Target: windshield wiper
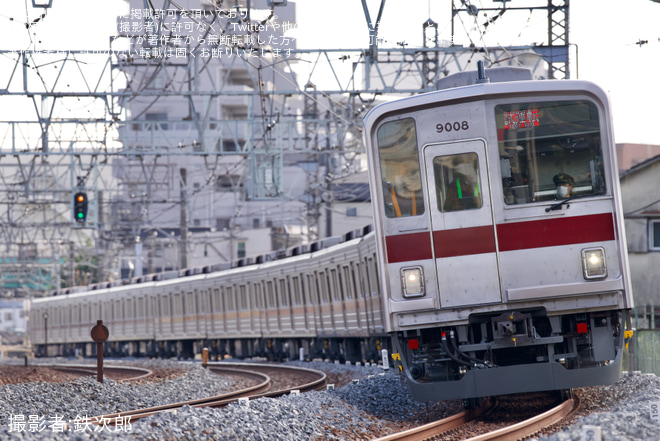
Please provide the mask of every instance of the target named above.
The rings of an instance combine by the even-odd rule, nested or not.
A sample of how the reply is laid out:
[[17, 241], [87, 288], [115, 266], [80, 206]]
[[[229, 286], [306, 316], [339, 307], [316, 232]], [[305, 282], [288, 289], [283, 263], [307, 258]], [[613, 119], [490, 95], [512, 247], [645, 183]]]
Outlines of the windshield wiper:
[[566, 203], [572, 200], [581, 197], [578, 195], [561, 200], [560, 202], [556, 203], [551, 206], [546, 208], [545, 211], [546, 212], [562, 209], [560, 208]]

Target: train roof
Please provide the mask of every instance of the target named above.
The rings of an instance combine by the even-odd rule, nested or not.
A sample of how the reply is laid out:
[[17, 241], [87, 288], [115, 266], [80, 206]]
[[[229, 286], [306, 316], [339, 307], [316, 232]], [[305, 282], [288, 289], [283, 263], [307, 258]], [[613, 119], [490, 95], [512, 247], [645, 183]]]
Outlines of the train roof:
[[305, 261], [315, 256], [322, 256], [329, 253], [342, 252], [343, 246], [356, 241], [360, 241], [373, 236], [373, 227], [369, 225], [361, 229], [349, 232], [340, 237], [332, 237], [323, 239], [310, 245], [303, 254], [288, 253], [287, 255], [257, 263], [255, 260], [250, 264], [242, 265], [207, 273], [203, 272], [192, 274], [180, 274], [179, 277], [131, 283], [124, 283], [114, 286], [105, 286], [100, 288], [82, 287], [67, 288], [67, 292], [56, 295], [31, 299], [32, 303], [36, 304], [59, 300], [63, 298], [70, 299], [79, 297], [96, 296], [101, 296], [109, 292], [131, 291], [136, 289], [159, 288], [165, 288], [174, 284], [187, 283], [193, 283], [220, 276], [240, 276], [245, 273], [262, 270], [273, 271], [283, 264], [294, 265]]
[[508, 96], [520, 94], [564, 92], [571, 93], [583, 92], [594, 96], [604, 103], [609, 103], [609, 99], [604, 90], [594, 83], [582, 80], [523, 80], [519, 81], [486, 82], [434, 91], [412, 96], [383, 103], [373, 108], [364, 118], [365, 126], [375, 125], [378, 120], [386, 115], [417, 107], [431, 107], [440, 103], [465, 102], [476, 100], [493, 98], [497, 96]]

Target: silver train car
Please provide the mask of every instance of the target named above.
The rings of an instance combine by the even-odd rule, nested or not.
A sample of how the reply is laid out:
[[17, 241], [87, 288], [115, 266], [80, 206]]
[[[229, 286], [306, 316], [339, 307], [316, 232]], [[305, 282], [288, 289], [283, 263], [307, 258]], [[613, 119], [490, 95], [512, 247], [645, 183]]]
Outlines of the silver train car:
[[476, 74], [459, 88], [460, 78], [454, 80], [451, 88], [381, 104], [364, 117], [383, 303], [385, 331], [392, 335], [393, 355], [406, 375], [413, 394], [417, 400], [476, 399], [487, 396], [545, 390], [567, 390], [571, 388], [614, 383], [620, 376], [625, 339], [629, 334], [629, 311], [633, 306], [609, 102], [604, 90], [586, 81], [506, 81], [507, 72], [494, 69], [487, 75], [504, 79], [496, 83]]
[[168, 278], [167, 274], [150, 275], [128, 282], [74, 288], [50, 297], [34, 299], [29, 304], [29, 336], [36, 355], [94, 355], [96, 350], [90, 336], [91, 328], [101, 319], [111, 334], [103, 349], [108, 356], [155, 356], [188, 358], [200, 353], [205, 346], [214, 358], [262, 356], [271, 359], [298, 358], [302, 348], [305, 358], [323, 358], [346, 362], [379, 361], [381, 349], [389, 349], [390, 337], [384, 333], [375, 243], [370, 226], [345, 235], [289, 250], [287, 254], [258, 256], [254, 262], [243, 260], [236, 262], [233, 268], [215, 271], [209, 269], [184, 271], [179, 277]]

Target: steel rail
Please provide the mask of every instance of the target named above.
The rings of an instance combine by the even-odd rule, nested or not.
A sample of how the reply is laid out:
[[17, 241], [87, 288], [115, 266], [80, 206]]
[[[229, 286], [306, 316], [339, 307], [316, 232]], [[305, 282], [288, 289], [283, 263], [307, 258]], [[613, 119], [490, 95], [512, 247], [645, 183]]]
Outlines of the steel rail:
[[[465, 441], [516, 441], [534, 435], [543, 429], [556, 424], [576, 411], [580, 404], [578, 396], [565, 401], [553, 408], [534, 417], [501, 429], [466, 439]], [[493, 410], [496, 405], [495, 400], [491, 400], [473, 411], [463, 412], [448, 418], [380, 438], [373, 441], [420, 441], [434, 438], [445, 432], [466, 424]]]
[[[261, 382], [256, 385], [236, 391], [216, 396], [200, 399], [141, 409], [137, 409], [92, 417], [85, 420], [85, 422], [98, 425], [103, 424], [114, 424], [125, 421], [126, 417], [130, 418], [130, 422], [163, 412], [174, 412], [185, 405], [196, 408], [209, 407], [221, 407], [245, 397], [252, 399], [281, 396], [293, 390], [305, 391], [318, 389], [324, 385], [326, 380], [326, 375], [322, 372], [308, 369], [283, 366], [243, 364], [239, 363], [208, 364], [210, 369], [226, 373], [257, 378]], [[273, 385], [271, 376], [250, 369], [272, 369], [288, 370], [292, 372], [301, 371], [315, 375], [318, 379], [293, 387], [270, 391]]]
[[478, 408], [462, 412], [452, 416], [427, 424], [383, 437], [377, 439], [376, 441], [425, 440], [433, 437], [466, 424], [484, 415], [495, 408], [497, 402], [493, 399], [490, 399]]
[[86, 421], [92, 424], [114, 424], [114, 422], [130, 416], [130, 422], [163, 412], [173, 411], [186, 405], [193, 407], [215, 407], [227, 404], [236, 401], [240, 398], [251, 396], [256, 393], [260, 393], [267, 390], [271, 387], [272, 381], [270, 377], [266, 375], [254, 372], [241, 371], [227, 368], [223, 370], [227, 373], [238, 374], [245, 376], [257, 378], [260, 383], [246, 388], [215, 396], [199, 399], [186, 401], [151, 407], [101, 415], [90, 418]]
[[531, 418], [504, 428], [467, 439], [466, 441], [516, 441], [532, 435], [547, 427], [554, 425], [574, 412], [579, 408], [580, 404], [579, 398], [575, 397], [567, 400], [555, 407], [543, 413]]
[[[57, 370], [61, 372], [66, 372], [78, 374], [82, 376], [91, 375], [97, 375], [97, 370], [96, 366], [88, 365], [49, 364], [47, 365], [31, 365], [34, 367], [46, 367]], [[120, 382], [133, 381], [149, 377], [154, 373], [149, 369], [132, 366], [111, 366], [104, 366], [104, 372], [113, 371], [132, 372], [136, 374], [135, 376], [114, 381]]]
[[301, 392], [324, 389], [327, 378], [326, 374], [320, 371], [294, 366], [275, 365], [263, 364], [237, 363], [209, 363], [209, 368], [214, 369], [218, 368], [223, 369], [227, 366], [238, 368], [246, 368], [252, 370], [272, 370], [274, 369], [298, 374], [304, 372], [311, 377], [316, 377], [307, 383], [302, 384], [292, 388], [285, 388], [269, 392], [259, 395], [254, 395], [253, 399], [264, 397], [272, 397], [282, 395], [288, 393], [292, 390], [298, 390]]

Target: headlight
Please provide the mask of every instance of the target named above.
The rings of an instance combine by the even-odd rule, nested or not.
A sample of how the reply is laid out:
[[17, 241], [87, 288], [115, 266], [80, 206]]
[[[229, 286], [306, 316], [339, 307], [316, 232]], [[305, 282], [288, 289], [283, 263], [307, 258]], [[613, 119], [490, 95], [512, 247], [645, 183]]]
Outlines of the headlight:
[[400, 273], [401, 275], [403, 292], [403, 296], [407, 298], [424, 296], [424, 292], [423, 271], [421, 267], [409, 267], [407, 268], [402, 268]]
[[603, 248], [600, 247], [594, 248], [582, 250], [582, 262], [584, 277], [586, 280], [605, 278], [607, 275], [605, 252]]

